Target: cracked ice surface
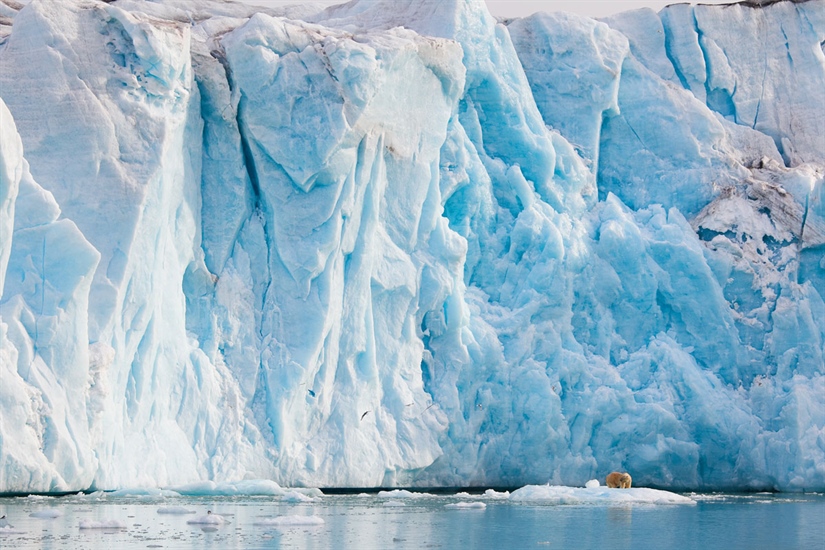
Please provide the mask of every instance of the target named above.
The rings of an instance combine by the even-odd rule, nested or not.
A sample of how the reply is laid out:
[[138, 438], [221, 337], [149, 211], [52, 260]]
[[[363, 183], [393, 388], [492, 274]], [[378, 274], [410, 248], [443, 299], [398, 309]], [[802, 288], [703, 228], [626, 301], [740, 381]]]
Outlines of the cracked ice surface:
[[0, 491], [64, 491], [132, 487], [259, 491], [261, 484], [238, 480], [269, 479], [266, 493], [282, 494], [281, 486], [578, 485], [616, 469], [631, 471], [635, 482], [671, 488], [825, 489], [825, 228], [823, 119], [825, 2], [780, 2], [762, 7], [681, 6], [624, 13], [602, 21], [551, 13], [498, 23], [479, 0], [356, 2], [323, 10], [308, 5], [272, 10], [205, 0], [32, 1], [0, 6]]

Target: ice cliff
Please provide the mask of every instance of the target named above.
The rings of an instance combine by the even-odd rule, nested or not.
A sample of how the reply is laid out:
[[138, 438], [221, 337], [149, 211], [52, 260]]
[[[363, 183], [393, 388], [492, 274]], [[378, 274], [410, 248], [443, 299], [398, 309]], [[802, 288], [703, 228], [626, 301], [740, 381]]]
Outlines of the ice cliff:
[[630, 12], [599, 21], [557, 12], [502, 22], [492, 17], [481, 0], [359, 0], [325, 9], [307, 4], [275, 11], [215, 0], [0, 0], [0, 492], [52, 492], [267, 478], [284, 485], [357, 486], [581, 484], [615, 469], [630, 471], [637, 485], [699, 489], [825, 490], [825, 0], [748, 2], [728, 6], [686, 5]]

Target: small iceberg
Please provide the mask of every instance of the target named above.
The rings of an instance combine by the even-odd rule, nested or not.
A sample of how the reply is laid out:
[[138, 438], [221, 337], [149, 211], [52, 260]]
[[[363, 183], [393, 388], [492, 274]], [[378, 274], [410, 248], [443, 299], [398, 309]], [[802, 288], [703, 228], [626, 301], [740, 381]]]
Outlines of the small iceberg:
[[79, 524], [79, 529], [106, 529], [110, 530], [119, 529], [126, 529], [127, 527], [125, 524], [117, 520], [103, 520], [99, 521], [93, 520], [81, 520]]
[[486, 504], [482, 502], [463, 502], [445, 504], [445, 508], [452, 509], [473, 510], [486, 509]]
[[254, 525], [259, 526], [294, 527], [295, 526], [317, 526], [324, 525], [325, 521], [321, 518], [317, 516], [286, 515], [288, 516], [280, 516], [273, 518], [267, 518], [254, 522]]
[[211, 513], [211, 511], [206, 515], [197, 517], [187, 521], [187, 524], [198, 525], [222, 525], [229, 522], [223, 516], [216, 514]]
[[320, 498], [309, 496], [300, 492], [292, 490], [285, 493], [280, 499], [284, 502], [302, 503], [305, 502], [318, 502]]
[[32, 512], [29, 516], [33, 518], [48, 519], [53, 519], [62, 516], [62, 512], [60, 510], [52, 508], [48, 508]]
[[184, 515], [197, 513], [195, 511], [181, 506], [160, 506], [157, 511], [158, 514], [175, 515]]
[[666, 491], [646, 488], [613, 489], [602, 486], [596, 487], [592, 485], [588, 488], [545, 485], [538, 486], [532, 485], [523, 487], [513, 492], [510, 496], [510, 500], [514, 502], [526, 502], [553, 505], [580, 505], [584, 504], [599, 505], [650, 504], [697, 504], [694, 500], [688, 497]]

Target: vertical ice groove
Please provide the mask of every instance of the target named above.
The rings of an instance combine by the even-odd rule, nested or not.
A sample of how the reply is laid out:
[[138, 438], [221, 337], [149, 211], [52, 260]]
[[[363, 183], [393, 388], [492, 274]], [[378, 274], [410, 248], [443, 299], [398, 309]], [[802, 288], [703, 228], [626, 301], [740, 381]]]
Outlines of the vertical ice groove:
[[799, 231], [799, 241], [800, 249], [804, 247], [805, 241], [805, 235], [806, 223], [809, 211], [810, 206], [811, 194], [813, 193], [813, 189], [805, 195], [804, 204], [804, 209], [801, 220], [801, 225]]
[[697, 43], [701, 53], [704, 65], [708, 74], [705, 79], [705, 87], [706, 93], [710, 92], [710, 86], [711, 74], [714, 69], [710, 63], [708, 52], [705, 44], [703, 43], [705, 39], [704, 34], [699, 24], [695, 9], [692, 9], [692, 23], [694, 31], [697, 36]]
[[[759, 98], [756, 107], [752, 125], [750, 126], [755, 130], [757, 130], [757, 126], [759, 122], [761, 107], [765, 96], [765, 90], [767, 82], [768, 66], [768, 53], [766, 50], [763, 61], [763, 67], [764, 67], [761, 81]], [[781, 155], [785, 158], [785, 156], [781, 142], [778, 141], [776, 137], [772, 136]], [[765, 35], [767, 34], [767, 29], [765, 24], [762, 28]], [[767, 42], [767, 37], [764, 38]]]
[[694, 10], [694, 24], [698, 38], [698, 42], [707, 72], [705, 83], [705, 96], [708, 107], [726, 117], [733, 118], [738, 124], [736, 106], [734, 100], [737, 83], [736, 75], [732, 71], [728, 57], [724, 47], [718, 45], [712, 38], [704, 33]]
[[249, 137], [245, 130], [245, 126], [241, 120], [243, 96], [239, 105], [237, 120], [238, 126], [240, 133], [242, 150], [243, 154], [244, 166], [250, 179], [255, 196], [255, 204], [256, 208], [262, 208], [261, 197], [261, 190], [258, 176], [255, 164], [254, 156], [252, 154], [249, 143]]
[[[691, 85], [679, 59], [679, 53], [690, 55], [689, 52], [680, 52], [676, 43], [675, 29], [678, 28], [679, 22], [674, 23], [670, 21], [672, 16], [677, 12], [674, 10], [668, 10], [658, 13], [662, 21], [665, 35], [665, 52], [672, 65], [683, 88], [687, 90], [691, 90]], [[695, 15], [692, 14], [694, 8], [691, 6], [684, 9], [691, 9], [692, 17], [695, 22]]]

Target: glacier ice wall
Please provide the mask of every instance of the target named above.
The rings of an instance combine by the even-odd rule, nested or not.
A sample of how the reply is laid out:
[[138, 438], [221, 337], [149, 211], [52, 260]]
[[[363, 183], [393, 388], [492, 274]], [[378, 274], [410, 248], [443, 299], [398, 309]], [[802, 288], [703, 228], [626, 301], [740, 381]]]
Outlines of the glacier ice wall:
[[308, 5], [272, 10], [210, 0], [31, 1], [0, 4], [0, 492], [42, 492], [268, 478], [287, 485], [342, 486], [578, 484], [616, 469], [630, 470], [638, 484], [676, 488], [822, 490], [825, 486], [825, 53], [825, 1], [638, 9], [600, 21], [558, 12], [498, 22], [479, 0], [352, 2], [322, 10]]

